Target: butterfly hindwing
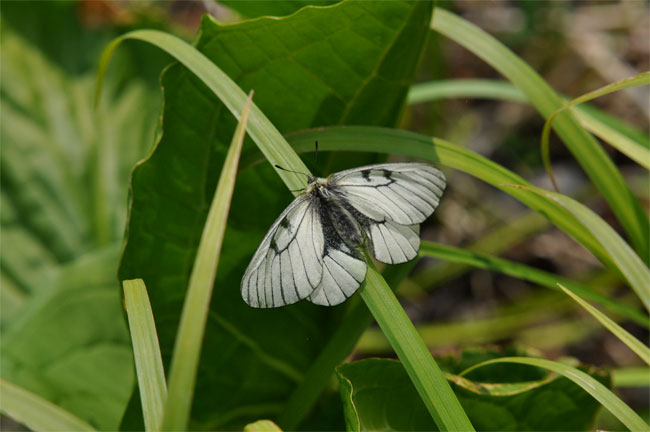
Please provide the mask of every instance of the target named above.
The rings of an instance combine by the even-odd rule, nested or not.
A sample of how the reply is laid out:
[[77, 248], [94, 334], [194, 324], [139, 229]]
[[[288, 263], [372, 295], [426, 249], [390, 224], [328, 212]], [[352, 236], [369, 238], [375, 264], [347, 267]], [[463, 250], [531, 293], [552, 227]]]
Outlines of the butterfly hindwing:
[[243, 299], [252, 307], [263, 308], [275, 307], [291, 304], [309, 296], [320, 283], [323, 271], [323, 258], [324, 238], [317, 207], [314, 196], [304, 195], [295, 199], [274, 223], [262, 241], [243, 277], [241, 287]]
[[355, 293], [365, 278], [367, 266], [359, 247], [363, 239], [360, 226], [350, 213], [337, 200], [334, 199], [321, 207], [321, 224], [325, 241], [323, 257], [323, 271], [321, 283], [308, 298], [312, 303], [328, 306], [340, 304]]
[[419, 225], [412, 225], [410, 226], [400, 225], [389, 220], [383, 222], [371, 223], [365, 230], [367, 235], [370, 250], [374, 257], [379, 261], [389, 264], [397, 264], [409, 261], [416, 257], [420, 246]]

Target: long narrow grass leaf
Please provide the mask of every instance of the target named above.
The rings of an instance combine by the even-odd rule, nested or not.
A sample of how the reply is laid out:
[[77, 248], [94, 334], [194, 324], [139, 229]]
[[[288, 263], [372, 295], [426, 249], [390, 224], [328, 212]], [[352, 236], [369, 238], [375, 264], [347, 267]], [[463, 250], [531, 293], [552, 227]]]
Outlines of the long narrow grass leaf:
[[527, 103], [528, 100], [523, 92], [506, 81], [481, 79], [454, 79], [450, 80], [440, 80], [416, 84], [410, 88], [407, 98], [407, 103], [418, 103], [431, 101], [444, 98], [467, 98], [465, 97], [504, 100], [523, 103]]
[[596, 214], [584, 205], [564, 195], [531, 186], [524, 187], [515, 185], [515, 188], [527, 190], [550, 201], [555, 201], [568, 210], [580, 224], [587, 228], [601, 244], [628, 282], [647, 310], [650, 310], [650, 270], [626, 242], [620, 237], [616, 231]]
[[187, 428], [194, 391], [196, 375], [214, 281], [216, 274], [238, 168], [239, 159], [245, 135], [246, 125], [252, 96], [251, 92], [236, 129], [226, 157], [210, 208], [196, 255], [182, 312], [174, 349], [169, 380], [169, 392], [165, 408], [163, 422], [163, 430], [183, 430]]
[[615, 322], [598, 310], [582, 299], [576, 294], [562, 285], [561, 283], [556, 284], [568, 295], [595, 318], [643, 360], [646, 364], [650, 365], [650, 349]]
[[648, 316], [643, 314], [632, 308], [618, 302], [583, 285], [560, 277], [548, 272], [487, 254], [468, 251], [460, 248], [426, 241], [421, 241], [420, 255], [473, 266], [474, 267], [503, 273], [513, 277], [535, 283], [548, 288], [556, 290], [558, 281], [565, 285], [571, 292], [582, 296], [598, 303], [625, 317], [633, 320], [646, 328], [650, 327]]
[[[407, 99], [409, 103], [417, 103], [437, 100], [444, 98], [481, 98], [503, 100], [522, 103], [530, 103], [522, 91], [505, 81], [486, 79], [456, 79], [421, 83], [411, 87]], [[577, 106], [573, 108], [573, 115], [585, 129], [609, 144], [645, 168], [650, 170], [650, 143], [646, 136], [641, 132], [613, 117], [589, 106]]]
[[367, 282], [361, 289], [361, 295], [370, 309], [377, 322], [405, 367], [407, 372], [437, 425], [442, 429], [447, 430], [469, 431], [474, 429], [449, 384], [403, 309], [394, 295], [390, 288], [372, 266], [368, 266]]
[[[607, 201], [642, 258], [647, 261], [650, 257], [650, 223], [640, 204], [633, 194], [618, 170], [599, 143], [583, 128], [579, 125], [570, 112], [564, 112], [559, 115], [554, 123], [553, 128], [573, 154]], [[457, 42], [492, 66], [522, 91], [541, 114], [546, 118], [563, 106], [563, 101], [547, 83], [525, 62], [493, 37], [469, 22], [444, 9], [436, 8], [431, 25], [432, 29]]]
[[[500, 189], [534, 210], [539, 212], [585, 247], [616, 272], [616, 267], [602, 246], [589, 230], [575, 222], [575, 218], [562, 206], [531, 194], [521, 193], [504, 185], [509, 183], [524, 185], [530, 184], [521, 177], [501, 166], [469, 150], [444, 140], [421, 135], [407, 131], [374, 127], [356, 126], [352, 127], [332, 127], [303, 132], [287, 137], [297, 151], [313, 151], [313, 141], [318, 138], [321, 150], [332, 151], [359, 151], [378, 152], [419, 158], [460, 170]], [[254, 163], [255, 155], [248, 155], [243, 165]]]
[[621, 80], [607, 85], [578, 97], [567, 102], [548, 117], [543, 128], [541, 138], [541, 152], [544, 165], [547, 172], [557, 192], [559, 190], [555, 178], [553, 174], [550, 160], [549, 141], [550, 132], [553, 122], [558, 115], [564, 111], [580, 104], [604, 95], [630, 87], [650, 84], [650, 72], [644, 72], [632, 77]]
[[35, 431], [94, 431], [95, 429], [85, 422], [64, 409], [37, 395], [11, 383], [4, 380], [0, 379], [0, 392], [2, 396], [0, 399], [0, 412]]
[[123, 281], [123, 287], [136, 368], [139, 392], [146, 431], [159, 431], [161, 427], [165, 401], [167, 397], [167, 389], [162, 359], [154, 319], [145, 284], [142, 279]]
[[[232, 79], [193, 46], [174, 36], [160, 31], [152, 30], [136, 30], [116, 38], [104, 50], [99, 61], [96, 90], [96, 101], [100, 97], [103, 79], [110, 61], [112, 54], [119, 44], [125, 40], [130, 39], [145, 41], [167, 52], [191, 71], [221, 100], [238, 120], [246, 103], [247, 96]], [[308, 169], [296, 154], [290, 148], [280, 133], [256, 105], [252, 102], [247, 129], [248, 133], [258, 146], [269, 162], [273, 165], [279, 165], [297, 172], [309, 173]], [[275, 170], [290, 190], [298, 190], [304, 186], [304, 176], [277, 169]]]
[[581, 110], [579, 106], [574, 109], [574, 114], [584, 127], [592, 133], [618, 150], [645, 168], [650, 170], [650, 148], [647, 144], [633, 138], [592, 115], [586, 110]]
[[614, 387], [643, 387], [650, 388], [650, 368], [644, 367], [631, 367], [612, 370], [612, 379]]
[[604, 407], [623, 423], [627, 427], [632, 431], [646, 431], [650, 429], [643, 419], [619, 398], [602, 384], [587, 374], [575, 368], [562, 363], [551, 361], [545, 359], [524, 357], [504, 357], [483, 362], [469, 368], [458, 375], [462, 376], [478, 368], [497, 363], [512, 363], [528, 365], [543, 368], [562, 375], [577, 384], [592, 396]]

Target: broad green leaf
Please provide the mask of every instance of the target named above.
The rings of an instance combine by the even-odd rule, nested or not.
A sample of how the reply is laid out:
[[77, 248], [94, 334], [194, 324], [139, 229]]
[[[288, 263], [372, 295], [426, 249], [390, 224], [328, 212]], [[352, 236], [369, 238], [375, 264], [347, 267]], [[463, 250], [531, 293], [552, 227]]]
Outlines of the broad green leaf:
[[[426, 401], [438, 401], [429, 404], [433, 416], [437, 423], [446, 429], [471, 429], [471, 426], [453, 394], [444, 383], [444, 379], [432, 358], [426, 352], [426, 348], [415, 332], [410, 322], [406, 318], [407, 327], [397, 322], [394, 326], [391, 321], [386, 319], [388, 309], [394, 314], [402, 311], [402, 315], [407, 318], [397, 301], [388, 302], [385, 297], [376, 293], [388, 293], [388, 297], [394, 297], [381, 276], [375, 272], [365, 285], [367, 295], [362, 295], [368, 307], [372, 310], [375, 317], [383, 323], [382, 328], [392, 336], [389, 337], [398, 354], [409, 367], [410, 375]], [[141, 31], [134, 32], [112, 42], [103, 53], [98, 78], [96, 101], [100, 93], [103, 75], [113, 51], [123, 38], [133, 38], [148, 41], [170, 52], [193, 72], [219, 97], [232, 104], [228, 107], [236, 114], [236, 99], [241, 92], [234, 82], [229, 80], [197, 50], [172, 37], [154, 32]], [[273, 150], [272, 146], [260, 140], [256, 135], [260, 122], [262, 130], [276, 134], [276, 130], [260, 112], [254, 112], [252, 116], [255, 127], [251, 127], [251, 134], [264, 154], [273, 162], [279, 162], [269, 150]], [[280, 137], [276, 143], [279, 147], [286, 147], [287, 154], [295, 158], [297, 157]], [[288, 171], [275, 163], [275, 168], [281, 172], [291, 172], [297, 175], [299, 171]], [[185, 423], [185, 419], [174, 413], [174, 422]], [[220, 80], [208, 75], [211, 70], [213, 75], [222, 75]], [[170, 423], [169, 428], [176, 429], [178, 425]], [[187, 392], [183, 394], [185, 399], [191, 399]], [[292, 183], [287, 181], [287, 186], [291, 187]], [[303, 175], [308, 175], [307, 171], [303, 170]], [[412, 331], [403, 331], [409, 327]], [[182, 339], [176, 345], [183, 344]], [[297, 167], [289, 165], [292, 169]]]
[[[587, 106], [578, 106], [573, 108], [573, 114], [584, 128], [611, 145], [641, 165], [650, 169], [650, 143], [647, 135], [616, 118], [606, 114], [593, 107]], [[483, 98], [504, 100], [523, 103], [529, 103], [524, 93], [512, 85], [500, 80], [476, 79], [457, 79], [453, 80], [442, 80], [414, 85], [409, 92], [408, 101], [414, 103], [432, 101], [443, 98]]]
[[33, 430], [64, 431], [91, 431], [96, 430], [87, 423], [37, 395], [8, 382], [4, 380], [0, 380], [0, 390], [3, 396], [0, 400], [0, 411], [11, 418]]
[[[621, 174], [597, 141], [580, 126], [570, 113], [566, 112], [558, 116], [554, 124], [554, 129], [607, 200], [640, 256], [646, 261], [650, 258], [650, 224], [647, 217], [638, 201], [631, 192]], [[524, 93], [541, 115], [547, 118], [562, 106], [562, 100], [533, 69], [493, 37], [467, 21], [443, 9], [437, 8], [431, 24], [432, 29], [460, 44], [495, 68]]]
[[[321, 124], [357, 122], [393, 125], [403, 101], [425, 36], [431, 5], [426, 3], [388, 2], [370, 6], [366, 3], [348, 2], [325, 8], [307, 8], [285, 19], [262, 19], [224, 27], [205, 17], [196, 47], [246, 91], [254, 87], [256, 104], [282, 133]], [[254, 310], [244, 305], [239, 292], [240, 278], [261, 237], [291, 198], [267, 164], [239, 174], [235, 191], [206, 330], [190, 427], [194, 429], [237, 428], [256, 418], [274, 418], [282, 409], [281, 403], [302, 378], [303, 372], [327, 342], [339, 319], [341, 308], [323, 309], [303, 302], [280, 310]], [[165, 95], [162, 138], [151, 158], [137, 167], [132, 179], [132, 200], [128, 239], [120, 271], [120, 278], [142, 277], [147, 284], [157, 322], [163, 360], [168, 360], [180, 313], [180, 306], [207, 209], [235, 122], [228, 110], [194, 74], [179, 66], [172, 66], [162, 78]], [[279, 135], [270, 133], [258, 109], [252, 108], [247, 130], [256, 143], [272, 144], [283, 141]], [[239, 113], [245, 100], [240, 89], [223, 89], [231, 92], [223, 99], [231, 110]], [[289, 153], [268, 154], [270, 160], [293, 170], [303, 164]], [[304, 177], [290, 174], [286, 177], [302, 187]], [[410, 41], [405, 51], [401, 42], [406, 38]]]
[[[554, 112], [547, 118], [542, 131], [541, 142], [541, 149], [542, 157], [546, 170], [550, 177], [557, 192], [558, 188], [555, 178], [552, 172], [549, 151], [549, 141], [550, 131], [554, 120], [562, 112], [575, 106], [604, 95], [630, 87], [650, 84], [650, 72], [645, 72], [632, 77], [621, 80], [602, 87], [567, 102], [560, 108]], [[638, 160], [647, 168], [650, 168], [649, 154], [641, 149], [629, 147], [629, 143], [625, 143], [624, 148], [633, 155], [633, 159]]]
[[[628, 282], [647, 310], [650, 310], [650, 270], [628, 244], [620, 237], [616, 231], [591, 210], [582, 204], [564, 195], [531, 186], [522, 188], [533, 194], [558, 203], [567, 209], [574, 216], [576, 221], [591, 231], [607, 252], [612, 260]], [[522, 189], [521, 185], [515, 188]]]
[[[476, 378], [467, 379], [456, 374], [457, 367], [452, 360], [447, 378], [476, 429], [485, 431], [492, 430], [586, 430], [592, 426], [598, 407], [596, 401], [568, 380], [556, 374], [533, 374], [510, 367], [494, 368]], [[395, 430], [399, 431], [424, 430], [438, 430], [427, 414], [426, 406], [420, 400], [401, 363], [393, 360], [383, 359], [367, 359], [343, 365], [337, 368], [341, 394], [343, 400], [348, 430]], [[457, 361], [462, 364], [472, 363], [485, 355], [473, 359], [465, 354]], [[488, 358], [494, 358], [495, 353], [486, 353]], [[608, 377], [597, 377], [606, 382]], [[439, 359], [440, 364], [445, 364], [444, 359]], [[597, 372], [589, 372], [595, 376]]]
[[305, 6], [314, 5], [321, 7], [336, 3], [339, 0], [320, 0], [316, 1], [300, 0], [276, 0], [272, 1], [256, 0], [239, 1], [235, 0], [225, 0], [219, 3], [221, 3], [243, 15], [248, 18], [254, 18], [262, 16], [273, 16], [280, 17], [292, 14]]
[[522, 364], [546, 369], [553, 372], [560, 374], [577, 384], [586, 392], [599, 402], [601, 405], [613, 414], [627, 427], [632, 431], [648, 430], [650, 427], [627, 405], [604, 385], [593, 377], [586, 373], [569, 365], [563, 363], [550, 361], [545, 359], [521, 357], [505, 357], [496, 359], [489, 360], [473, 366], [467, 369], [460, 374], [462, 376], [468, 374], [474, 370], [490, 365], [498, 363]]
[[145, 285], [141, 279], [123, 281], [123, 285], [125, 305], [128, 316], [139, 390], [145, 426], [147, 431], [159, 431], [162, 423], [165, 402], [167, 398], [167, 388], [154, 319]]
[[100, 430], [116, 430], [134, 382], [133, 361], [128, 334], [124, 320], [115, 273], [119, 255], [119, 244], [85, 257], [67, 266], [54, 281], [33, 299], [2, 338], [1, 353], [3, 378], [52, 402]]
[[248, 116], [253, 92], [251, 91], [230, 144], [203, 230], [192, 270], [176, 339], [170, 374], [170, 390], [166, 401], [162, 426], [164, 430], [179, 430], [186, 429], [189, 418], [203, 338], [210, 305], [210, 299], [219, 261], [233, 193], [241, 150], [243, 144]]
[[624, 329], [601, 312], [582, 299], [576, 294], [559, 283], [558, 286], [568, 295], [595, 318], [604, 326], [640, 357], [645, 363], [650, 365], [650, 349]]

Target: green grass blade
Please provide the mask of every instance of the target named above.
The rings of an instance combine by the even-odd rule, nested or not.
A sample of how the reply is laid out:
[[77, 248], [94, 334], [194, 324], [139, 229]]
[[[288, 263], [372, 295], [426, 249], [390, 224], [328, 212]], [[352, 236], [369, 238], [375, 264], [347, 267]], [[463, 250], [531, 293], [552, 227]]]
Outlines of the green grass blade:
[[598, 240], [626, 279], [647, 310], [650, 310], [650, 270], [626, 242], [620, 237], [616, 231], [591, 210], [582, 204], [564, 195], [531, 186], [526, 187], [514, 186], [517, 188], [527, 190], [550, 201], [555, 201], [570, 211], [577, 221], [589, 230]]
[[575, 116], [587, 130], [611, 145], [618, 150], [645, 168], [650, 170], [650, 148], [642, 142], [633, 138], [608, 124], [589, 114], [589, 111], [583, 110], [578, 107], [573, 110]]
[[557, 285], [568, 295], [587, 311], [612, 333], [616, 336], [635, 353], [647, 364], [650, 365], [650, 349], [644, 345], [637, 339], [624, 329], [601, 312], [582, 299], [576, 294], [559, 283]]
[[[575, 218], [562, 206], [539, 197], [534, 197], [530, 194], [516, 192], [510, 187], [504, 186], [509, 183], [527, 185], [527, 181], [503, 167], [471, 151], [441, 139], [426, 136], [406, 131], [374, 127], [354, 126], [356, 127], [336, 127], [324, 128], [292, 135], [287, 137], [297, 151], [313, 151], [313, 143], [317, 138], [321, 150], [330, 151], [363, 151], [393, 154], [419, 158], [460, 170], [498, 188], [514, 197], [532, 209], [543, 214], [557, 226], [575, 239], [611, 268], [616, 269], [608, 254], [591, 232], [581, 225], [575, 223]], [[242, 162], [243, 166], [255, 162], [255, 155], [248, 155], [246, 162]]]
[[558, 279], [572, 292], [596, 302], [627, 318], [631, 319], [647, 328], [650, 326], [649, 317], [634, 309], [622, 304], [583, 285], [560, 277], [551, 273], [487, 254], [468, 251], [463, 249], [422, 240], [420, 250], [421, 255], [453, 262], [460, 263], [483, 269], [500, 272], [516, 278], [535, 283], [548, 288], [556, 290]]
[[146, 431], [159, 431], [162, 423], [165, 401], [167, 397], [167, 389], [162, 359], [154, 319], [145, 284], [142, 279], [122, 281], [125, 297], [125, 302], [132, 342], [142, 409]]
[[540, 367], [562, 375], [577, 384], [591, 395], [626, 426], [632, 431], [646, 431], [650, 428], [638, 414], [637, 414], [619, 398], [602, 384], [587, 374], [575, 368], [562, 363], [550, 361], [545, 359], [522, 357], [505, 357], [487, 361], [470, 367], [458, 375], [463, 376], [473, 370], [490, 364], [501, 363], [514, 363]]
[[362, 296], [402, 363], [437, 425], [443, 430], [456, 430], [463, 431], [474, 430], [468, 418], [446, 379], [444, 373], [440, 370], [435, 361], [388, 285], [372, 266], [368, 267], [367, 282], [360, 290]]
[[[463, 251], [489, 254], [493, 256], [498, 256], [539, 233], [549, 229], [550, 225], [549, 220], [539, 213], [532, 211], [525, 211], [520, 215], [510, 218], [494, 228], [483, 234], [477, 240], [463, 245]], [[432, 289], [447, 281], [458, 277], [466, 272], [468, 266], [462, 262], [446, 261], [447, 260], [423, 268], [411, 277], [412, 281], [424, 289]]]
[[650, 387], [650, 368], [638, 367], [633, 367], [629, 368], [615, 369], [612, 372], [613, 387]]
[[[96, 90], [96, 100], [100, 98], [102, 83], [112, 54], [119, 44], [125, 40], [130, 39], [145, 41], [165, 51], [170, 54], [202, 80], [226, 106], [236, 118], [240, 119], [247, 97], [237, 84], [200, 52], [191, 45], [172, 35], [163, 32], [152, 30], [137, 30], [128, 33], [112, 41], [105, 49], [100, 59], [98, 70]], [[248, 133], [272, 165], [279, 165], [295, 171], [308, 173], [309, 171], [301, 160], [290, 148], [280, 133], [256, 105], [252, 102], [247, 127]], [[276, 169], [277, 173], [290, 190], [297, 190], [304, 186], [304, 176]]]
[[[569, 112], [564, 112], [559, 115], [554, 123], [554, 129], [564, 142], [608, 202], [641, 257], [646, 261], [650, 258], [650, 224], [639, 202], [634, 196], [619, 171], [596, 140], [582, 128]], [[526, 63], [493, 37], [467, 21], [443, 9], [435, 8], [431, 28], [457, 42], [492, 66], [522, 91], [541, 114], [546, 118], [563, 106], [563, 101], [547, 83]]]
[[417, 84], [411, 87], [407, 97], [407, 103], [418, 103], [431, 101], [446, 98], [467, 98], [465, 97], [503, 100], [524, 103], [528, 103], [528, 99], [519, 89], [504, 81], [498, 80], [476, 79], [454, 79], [452, 80], [441, 80]]
[[650, 84], [650, 72], [644, 72], [633, 77], [627, 78], [607, 85], [566, 102], [563, 107], [559, 108], [548, 117], [544, 125], [541, 138], [541, 153], [546, 170], [553, 184], [556, 191], [558, 190], [557, 184], [553, 174], [550, 160], [549, 145], [549, 141], [550, 131], [554, 120], [562, 112], [575, 106], [593, 99], [616, 91], [635, 86], [647, 85]]
[[[530, 103], [525, 95], [518, 89], [510, 84], [500, 80], [478, 79], [457, 79], [422, 83], [414, 85], [410, 90], [407, 101], [413, 103], [432, 101], [444, 98], [478, 98], [495, 99], [523, 103]], [[573, 114], [583, 127], [627, 156], [647, 169], [650, 169], [650, 146], [647, 138], [643, 133], [600, 111], [593, 107], [582, 107], [578, 106], [573, 108]]]
[[85, 422], [69, 412], [37, 395], [4, 380], [0, 379], [0, 392], [2, 396], [0, 399], [0, 412], [35, 431], [94, 431], [95, 429]]
[[182, 312], [174, 349], [169, 380], [169, 393], [165, 406], [163, 422], [163, 430], [182, 430], [187, 428], [193, 396], [197, 370], [213, 286], [218, 264], [236, 178], [240, 154], [244, 139], [248, 114], [252, 96], [252, 91], [242, 113], [241, 118], [235, 132], [225, 160], [210, 208], [196, 255]]

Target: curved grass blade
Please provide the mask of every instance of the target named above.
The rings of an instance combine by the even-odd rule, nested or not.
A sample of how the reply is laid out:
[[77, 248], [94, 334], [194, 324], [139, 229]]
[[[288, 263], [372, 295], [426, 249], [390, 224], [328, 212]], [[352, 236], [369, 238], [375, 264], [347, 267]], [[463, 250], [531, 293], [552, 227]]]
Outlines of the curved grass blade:
[[639, 298], [647, 310], [650, 310], [650, 270], [626, 242], [620, 237], [616, 231], [591, 210], [582, 204], [564, 195], [532, 186], [512, 186], [515, 188], [527, 190], [550, 201], [555, 201], [568, 210], [580, 224], [587, 228], [601, 244]]
[[[650, 223], [641, 206], [630, 190], [621, 174], [594, 137], [582, 128], [569, 112], [561, 112], [554, 123], [554, 128], [602, 194], [617, 217], [641, 257], [646, 261], [650, 258]], [[441, 8], [436, 8], [431, 25], [432, 29], [457, 42], [495, 68], [524, 93], [528, 99], [544, 117], [548, 117], [563, 106], [562, 100], [548, 84], [525, 62], [493, 37], [469, 22]]]
[[[138, 30], [127, 34], [113, 41], [103, 52], [100, 61], [96, 91], [96, 100], [101, 93], [101, 83], [113, 51], [125, 39], [139, 39], [150, 43], [168, 52], [199, 77], [221, 100], [236, 117], [240, 119], [245, 99], [243, 91], [215, 65], [192, 46], [173, 36], [162, 32], [150, 30]], [[309, 174], [309, 170], [277, 130], [255, 105], [251, 103], [251, 112], [247, 130], [266, 158], [273, 165], [279, 165], [294, 171]], [[438, 387], [440, 404], [431, 408], [438, 413], [437, 417], [442, 423], [437, 425], [442, 429], [452, 430], [458, 425], [463, 425], [462, 429], [468, 430], [472, 429], [462, 408], [458, 411], [460, 404], [452, 391], [443, 387]], [[402, 342], [408, 347], [401, 352], [403, 361], [410, 357], [421, 357], [418, 346], [425, 346], [415, 333], [405, 333], [404, 336], [410, 338]], [[276, 168], [278, 174], [290, 190], [298, 191], [303, 185], [304, 179], [302, 175], [290, 173]], [[420, 382], [429, 385], [426, 378], [432, 375], [443, 375], [437, 367], [432, 367], [430, 361], [419, 364], [424, 368], [413, 371]], [[379, 274], [373, 281], [366, 280], [365, 285], [379, 291], [385, 283]], [[372, 295], [363, 299], [371, 310], [381, 310], [381, 305], [372, 303], [379, 300]], [[185, 408], [181, 408], [173, 416], [173, 424], [179, 424]], [[170, 380], [168, 402], [169, 404], [175, 387], [171, 376]], [[191, 403], [191, 395], [185, 395], [184, 406]], [[398, 308], [392, 313], [403, 313], [400, 304], [392, 305]], [[162, 422], [164, 427], [171, 421], [166, 419]], [[166, 409], [165, 418], [168, 416]], [[172, 363], [172, 375], [174, 367]]]
[[[101, 94], [102, 82], [112, 55], [115, 50], [124, 40], [133, 39], [147, 42], [165, 51], [170, 54], [202, 80], [226, 106], [236, 118], [240, 119], [247, 99], [246, 95], [237, 84], [193, 46], [174, 36], [160, 31], [150, 30], [136, 30], [113, 40], [104, 50], [99, 61], [95, 98], [96, 104]], [[309, 173], [308, 169], [297, 155], [290, 148], [280, 133], [256, 105], [252, 102], [247, 127], [248, 133], [258, 146], [266, 158], [273, 166], [279, 165], [297, 172]], [[277, 173], [290, 190], [297, 190], [304, 186], [304, 176], [276, 169]]]
[[370, 264], [367, 273], [367, 281], [360, 290], [361, 297], [365, 300], [368, 307], [398, 356], [421, 397], [437, 425], [444, 425], [445, 430], [454, 430], [463, 431], [474, 430], [468, 418], [456, 397], [450, 398], [447, 395], [453, 392], [445, 376], [441, 371], [392, 291], [381, 276]]
[[[547, 172], [551, 180], [555, 190], [559, 191], [556, 180], [553, 174], [550, 160], [549, 145], [549, 140], [550, 132], [553, 122], [558, 115], [564, 111], [582, 103], [586, 102], [601, 96], [630, 87], [645, 85], [650, 84], [650, 72], [645, 72], [607, 85], [566, 102], [563, 107], [559, 108], [548, 117], [544, 125], [541, 138], [541, 152], [544, 165]], [[645, 161], [646, 169], [650, 165], [650, 161]]]
[[[514, 192], [513, 188], [504, 186], [509, 183], [527, 185], [527, 181], [503, 167], [471, 151], [441, 139], [420, 135], [412, 132], [375, 127], [353, 126], [355, 127], [331, 127], [303, 132], [286, 137], [297, 151], [313, 151], [313, 141], [318, 139], [320, 149], [326, 151], [363, 151], [393, 154], [419, 158], [460, 170], [498, 188], [514, 197], [532, 209], [543, 214], [557, 226], [575, 239], [614, 271], [618, 271], [608, 254], [591, 232], [581, 225], [575, 223], [575, 218], [562, 206], [531, 194]], [[256, 156], [250, 154], [241, 161], [243, 166], [254, 163]]]
[[523, 364], [543, 368], [562, 375], [577, 384], [590, 394], [627, 427], [632, 431], [637, 431], [648, 430], [650, 427], [645, 423], [641, 417], [637, 414], [619, 398], [602, 384], [587, 374], [575, 368], [562, 363], [550, 361], [545, 359], [522, 357], [504, 357], [496, 359], [489, 360], [473, 366], [460, 373], [459, 376], [463, 376], [476, 369], [490, 364], [503, 363], [512, 363]]
[[[574, 116], [584, 128], [650, 171], [650, 142], [644, 134], [619, 120], [591, 106], [575, 106], [572, 111]], [[443, 98], [481, 98], [502, 100], [523, 103], [530, 103], [525, 95], [517, 88], [506, 82], [500, 80], [480, 79], [457, 79], [455, 80], [443, 80], [418, 84], [411, 87], [407, 101], [413, 103], [432, 101]]]
[[650, 349], [624, 329], [601, 312], [582, 299], [576, 294], [562, 285], [561, 283], [556, 284], [568, 295], [574, 300], [595, 318], [643, 360], [646, 364], [650, 365]]
[[165, 402], [167, 397], [167, 389], [164, 371], [156, 329], [154, 319], [145, 284], [142, 279], [122, 281], [125, 298], [125, 302], [132, 342], [142, 409], [146, 431], [159, 431], [162, 423]]
[[465, 97], [503, 100], [524, 103], [528, 103], [528, 100], [523, 92], [506, 81], [499, 80], [477, 79], [452, 79], [450, 80], [440, 80], [416, 84], [411, 87], [407, 97], [407, 102], [412, 104], [431, 101], [446, 98], [467, 98]]
[[0, 379], [0, 392], [2, 396], [0, 399], [0, 411], [20, 423], [36, 431], [94, 431], [95, 429], [85, 422], [67, 411], [45, 399], [18, 386], [4, 380]]
[[622, 304], [583, 285], [560, 277], [551, 273], [487, 254], [472, 252], [459, 248], [426, 241], [421, 241], [420, 255], [431, 257], [464, 264], [483, 269], [500, 272], [510, 276], [538, 284], [545, 287], [556, 290], [558, 280], [567, 287], [570, 292], [580, 295], [598, 303], [627, 318], [632, 320], [646, 328], [650, 327], [650, 318], [634, 309]]
[[613, 384], [614, 387], [646, 387], [650, 388], [650, 368], [638, 367], [627, 368], [615, 369], [611, 371]]
[[169, 379], [169, 392], [165, 405], [163, 421], [163, 430], [182, 430], [187, 428], [193, 396], [200, 354], [214, 281], [218, 265], [235, 183], [240, 155], [245, 133], [253, 92], [251, 91], [236, 129], [224, 163], [206, 221], [195, 259], [182, 312], [173, 354]]

